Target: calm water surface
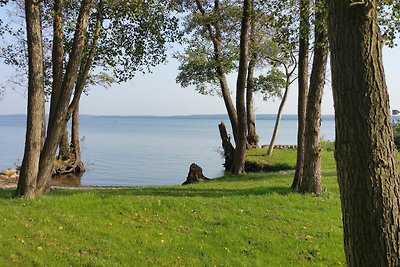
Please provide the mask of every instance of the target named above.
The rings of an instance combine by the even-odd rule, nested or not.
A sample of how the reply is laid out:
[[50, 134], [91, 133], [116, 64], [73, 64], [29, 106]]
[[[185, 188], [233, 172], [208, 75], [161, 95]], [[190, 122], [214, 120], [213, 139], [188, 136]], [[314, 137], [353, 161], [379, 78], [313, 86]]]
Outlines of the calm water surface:
[[[211, 178], [221, 176], [223, 172], [218, 123], [223, 119], [228, 129], [230, 125], [227, 117], [223, 115], [182, 116], [170, 117], [136, 116], [94, 116], [82, 115], [80, 121], [80, 128], [82, 157], [87, 169], [81, 180], [81, 185], [126, 185], [131, 186], [154, 185], [168, 185], [179, 184], [185, 181], [189, 166], [193, 161], [203, 168], [204, 175]], [[22, 115], [1, 115], [0, 120], [0, 169], [11, 167], [21, 162], [23, 155], [26, 116]], [[293, 115], [284, 115], [281, 124], [276, 143], [281, 144], [295, 144], [297, 132], [297, 117]], [[275, 115], [257, 115], [257, 128], [261, 144], [268, 144], [273, 128]], [[334, 140], [334, 116], [323, 116], [321, 132], [325, 139]]]

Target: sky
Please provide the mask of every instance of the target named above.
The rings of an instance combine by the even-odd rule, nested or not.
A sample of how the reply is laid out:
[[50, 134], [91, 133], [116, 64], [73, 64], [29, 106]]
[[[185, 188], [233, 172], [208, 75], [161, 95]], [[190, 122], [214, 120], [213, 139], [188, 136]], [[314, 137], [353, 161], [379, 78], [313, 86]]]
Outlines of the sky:
[[[192, 88], [183, 88], [175, 82], [179, 63], [172, 58], [164, 65], [160, 65], [153, 69], [153, 73], [144, 75], [140, 73], [132, 80], [121, 84], [114, 84], [110, 88], [96, 87], [91, 87], [88, 96], [82, 96], [80, 110], [81, 114], [98, 115], [150, 115], [163, 116], [209, 114], [225, 114], [226, 110], [222, 98], [215, 96], [205, 96], [198, 93]], [[400, 109], [400, 47], [384, 49], [384, 65], [392, 109]], [[0, 101], [0, 114], [26, 114], [27, 103], [25, 89], [12, 90], [5, 82], [12, 71], [7, 65], [0, 64], [1, 73], [0, 81], [6, 88], [5, 93]], [[256, 96], [255, 106], [257, 114], [276, 114], [279, 106], [279, 101], [263, 101], [261, 96]], [[288, 99], [283, 112], [285, 114], [297, 114], [297, 89], [295, 81], [290, 90]], [[328, 82], [324, 92], [322, 107], [322, 114], [334, 114], [332, 91]], [[231, 90], [235, 91], [235, 75], [230, 75], [229, 80]]]

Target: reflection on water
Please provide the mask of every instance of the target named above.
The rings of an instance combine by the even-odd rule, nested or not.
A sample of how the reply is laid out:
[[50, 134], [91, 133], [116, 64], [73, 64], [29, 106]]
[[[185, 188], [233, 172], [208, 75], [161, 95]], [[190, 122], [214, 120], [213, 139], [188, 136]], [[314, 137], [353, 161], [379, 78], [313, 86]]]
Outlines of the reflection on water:
[[80, 173], [75, 174], [75, 173], [60, 175], [53, 176], [51, 182], [51, 186], [71, 187], [79, 187], [81, 184], [81, 177], [83, 176], [84, 172]]

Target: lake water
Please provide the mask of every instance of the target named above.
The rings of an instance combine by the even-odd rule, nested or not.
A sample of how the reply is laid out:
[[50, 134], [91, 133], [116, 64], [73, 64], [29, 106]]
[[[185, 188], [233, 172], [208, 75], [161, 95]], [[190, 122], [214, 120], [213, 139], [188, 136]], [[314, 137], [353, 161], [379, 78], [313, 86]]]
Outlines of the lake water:
[[[189, 166], [193, 161], [202, 167], [204, 175], [211, 178], [217, 177], [223, 174], [223, 159], [221, 155], [221, 141], [219, 136], [218, 125], [223, 120], [226, 126], [230, 128], [228, 117], [223, 115], [176, 116], [170, 117], [138, 116], [94, 116], [82, 115], [80, 121], [80, 128], [82, 157], [87, 169], [81, 180], [81, 185], [105, 185], [128, 186], [159, 185], [169, 185], [180, 184], [186, 180]], [[21, 163], [23, 155], [26, 117], [22, 115], [0, 115], [0, 169], [4, 169]], [[297, 117], [293, 115], [283, 115], [277, 138], [276, 144], [296, 144], [297, 128]], [[257, 130], [260, 137], [260, 144], [268, 144], [271, 136], [275, 120], [275, 115], [257, 115]], [[334, 140], [334, 116], [323, 116], [321, 134], [325, 139]]]

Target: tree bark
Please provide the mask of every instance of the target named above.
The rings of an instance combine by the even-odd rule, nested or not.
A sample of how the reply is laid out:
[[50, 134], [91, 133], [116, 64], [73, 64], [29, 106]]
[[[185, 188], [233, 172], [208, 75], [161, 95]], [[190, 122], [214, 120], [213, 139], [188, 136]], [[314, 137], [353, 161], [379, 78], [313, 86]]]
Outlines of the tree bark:
[[303, 175], [304, 157], [304, 147], [305, 129], [306, 111], [308, 92], [308, 68], [309, 60], [308, 62], [309, 46], [310, 24], [309, 20], [310, 12], [310, 0], [300, 0], [300, 17], [299, 40], [298, 69], [298, 122], [297, 145], [297, 158], [295, 174], [291, 188], [297, 190], [302, 180]]
[[27, 123], [24, 156], [22, 163], [19, 180], [16, 192], [16, 196], [30, 198], [35, 197], [36, 182], [39, 166], [39, 158], [43, 143], [44, 119], [45, 110], [43, 59], [42, 33], [41, 20], [41, 5], [39, 1], [25, 0], [25, 10], [27, 33], [28, 57], [29, 76], [28, 91]]
[[186, 185], [200, 182], [210, 180], [210, 179], [204, 176], [202, 170], [202, 168], [198, 165], [194, 163], [192, 163], [189, 168], [189, 170], [188, 175], [186, 181], [181, 185]]
[[69, 139], [69, 134], [67, 125], [66, 123], [63, 127], [59, 144], [59, 152], [58, 159], [63, 160], [61, 161], [66, 161], [70, 159], [71, 155]]
[[[52, 59], [52, 72], [53, 76], [51, 97], [50, 106], [50, 114], [55, 114], [55, 110], [61, 93], [63, 77], [64, 48], [63, 18], [62, 16], [63, 10], [63, 0], [55, 0], [54, 3], [53, 36]], [[54, 118], [49, 116], [49, 125]]]
[[75, 172], [84, 172], [85, 170], [83, 162], [81, 160], [80, 137], [79, 139], [79, 102], [73, 113], [72, 122], [72, 128], [71, 149], [74, 156], [74, 160]]
[[374, 0], [354, 1], [341, 1], [329, 0], [329, 37], [331, 52], [331, 65], [336, 127], [336, 145], [335, 152], [342, 209], [345, 251], [348, 266], [400, 266], [400, 224], [400, 194], [396, 155], [390, 116], [389, 100], [382, 61], [382, 41], [379, 31], [377, 20], [377, 9], [378, 1]]
[[321, 104], [325, 82], [328, 49], [327, 38], [327, 19], [326, 6], [322, 0], [316, 0], [315, 30], [314, 53], [313, 65], [310, 80], [310, 85], [307, 103], [307, 111], [304, 142], [304, 165], [303, 176], [298, 190], [302, 193], [309, 193], [320, 194], [321, 190], [321, 151], [319, 142], [320, 137], [321, 115]]
[[244, 167], [246, 147], [246, 116], [245, 93], [246, 79], [248, 63], [249, 39], [250, 25], [252, 6], [252, 0], [243, 0], [243, 12], [241, 25], [240, 44], [240, 54], [238, 72], [237, 82], [236, 87], [236, 105], [238, 121], [238, 131], [235, 150], [233, 168], [233, 174], [238, 175], [245, 173]]
[[[256, 119], [253, 99], [254, 83], [254, 72], [258, 57], [257, 53], [253, 51], [251, 54], [251, 58], [249, 62], [248, 69], [247, 81], [246, 90], [246, 103], [247, 125], [247, 142], [250, 147], [258, 147], [259, 138], [256, 131]], [[254, 43], [255, 25], [254, 19], [251, 19], [250, 43]], [[252, 9], [252, 14], [254, 11]]]
[[91, 0], [83, 0], [81, 6], [78, 19], [72, 48], [69, 60], [64, 77], [62, 86], [62, 90], [54, 113], [49, 116], [55, 119], [49, 123], [46, 140], [41, 154], [40, 161], [37, 190], [38, 194], [46, 192], [49, 186], [49, 182], [51, 178], [53, 162], [52, 163], [54, 155], [61, 136], [61, 128], [65, 125], [68, 106], [77, 77], [79, 68], [82, 58], [85, 42], [85, 36], [89, 21], [90, 13]]
[[218, 125], [221, 139], [222, 141], [222, 145], [224, 152], [225, 164], [224, 162], [225, 171], [227, 171], [231, 172], [233, 163], [234, 155], [235, 150], [232, 144], [231, 144], [229, 136], [228, 136], [226, 128], [223, 122], [221, 121], [222, 122]]
[[[52, 65], [53, 69], [52, 72], [53, 76], [51, 97], [50, 106], [50, 114], [54, 115], [61, 92], [63, 79], [64, 45], [63, 20], [62, 13], [63, 15], [63, 0], [54, 0], [53, 38], [52, 59]], [[68, 129], [66, 124], [62, 131], [62, 137], [59, 144], [59, 154], [58, 158], [64, 161], [70, 159], [70, 151], [69, 146]], [[49, 124], [51, 124], [54, 119], [53, 117], [49, 117]]]

